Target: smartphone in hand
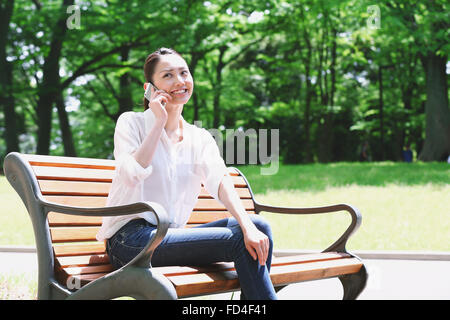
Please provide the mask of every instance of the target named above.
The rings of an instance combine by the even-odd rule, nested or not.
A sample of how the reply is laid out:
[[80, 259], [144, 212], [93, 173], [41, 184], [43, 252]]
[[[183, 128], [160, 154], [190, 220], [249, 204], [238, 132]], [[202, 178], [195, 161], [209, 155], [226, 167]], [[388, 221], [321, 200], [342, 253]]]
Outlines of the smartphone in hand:
[[[150, 81], [149, 83], [148, 81], [147, 86], [144, 93], [144, 97], [149, 101], [151, 101], [151, 88], [153, 87], [155, 91], [158, 90]], [[164, 106], [167, 104], [164, 102], [162, 102], [162, 105]]]

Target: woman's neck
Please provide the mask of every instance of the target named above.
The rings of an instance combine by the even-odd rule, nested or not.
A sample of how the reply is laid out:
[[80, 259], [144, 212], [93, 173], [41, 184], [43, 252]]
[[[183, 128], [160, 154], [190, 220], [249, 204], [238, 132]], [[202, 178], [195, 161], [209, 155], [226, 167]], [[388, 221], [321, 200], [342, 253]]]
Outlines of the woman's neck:
[[180, 130], [181, 130], [181, 114], [183, 109], [183, 105], [174, 105], [176, 106], [171, 106], [168, 108], [166, 108], [168, 114], [168, 118], [166, 123], [165, 126], [166, 133], [167, 133], [169, 137], [173, 134]]

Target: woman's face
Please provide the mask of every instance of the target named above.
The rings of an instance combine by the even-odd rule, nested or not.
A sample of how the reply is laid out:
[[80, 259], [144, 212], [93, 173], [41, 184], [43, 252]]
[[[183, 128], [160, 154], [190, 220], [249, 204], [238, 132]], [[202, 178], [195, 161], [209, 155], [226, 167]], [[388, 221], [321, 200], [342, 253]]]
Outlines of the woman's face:
[[170, 94], [172, 98], [169, 104], [186, 104], [189, 100], [192, 94], [193, 88], [193, 79], [185, 60], [177, 54], [160, 55], [160, 59], [155, 68], [155, 71], [153, 77], [153, 83], [158, 89], [163, 90]]

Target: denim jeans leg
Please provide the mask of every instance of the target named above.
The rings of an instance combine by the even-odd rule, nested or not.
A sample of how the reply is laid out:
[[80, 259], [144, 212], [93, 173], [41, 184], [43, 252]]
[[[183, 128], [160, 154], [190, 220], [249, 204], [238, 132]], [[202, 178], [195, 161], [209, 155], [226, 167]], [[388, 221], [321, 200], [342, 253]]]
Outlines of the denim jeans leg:
[[135, 219], [130, 221], [115, 233], [111, 238], [107, 240], [106, 248], [111, 264], [117, 269], [123, 266], [134, 258], [145, 246], [150, 238], [148, 233], [152, 233], [152, 230], [156, 230], [156, 227], [152, 225], [143, 219]]
[[236, 228], [237, 230], [233, 248], [232, 251], [235, 267], [238, 273], [241, 287], [241, 299], [277, 299], [276, 294], [270, 279], [270, 270], [273, 248], [273, 243], [272, 234], [270, 226], [264, 218], [258, 215], [249, 215], [252, 221], [259, 230], [268, 236], [270, 245], [267, 260], [265, 266], [261, 266], [258, 261], [253, 259], [245, 246], [241, 229], [236, 219], [232, 218], [225, 219], [200, 226], [202, 227], [221, 226], [229, 228]]
[[[270, 271], [273, 251], [273, 240], [271, 228], [267, 221], [262, 216], [254, 214], [248, 215], [257, 228], [267, 236], [269, 240], [269, 248], [268, 257], [266, 263], [269, 273]], [[226, 218], [228, 219], [223, 219], [201, 225], [195, 228], [219, 227], [225, 227], [229, 228], [231, 227], [240, 226], [235, 218]]]
[[[269, 272], [272, 249], [272, 239], [267, 266], [260, 266], [258, 262], [253, 259], [245, 248], [242, 231], [234, 218], [230, 218], [207, 224], [201, 227], [181, 229], [170, 228], [165, 237], [154, 253], [152, 259], [152, 266], [189, 265], [204, 265], [216, 262], [227, 261], [235, 263], [242, 290], [248, 299], [276, 299], [276, 295], [270, 280]], [[126, 226], [120, 230], [110, 239], [108, 247], [113, 260], [119, 266], [126, 263], [139, 253], [151, 237], [155, 234], [156, 230], [155, 226], [143, 225], [136, 222], [132, 226]], [[255, 226], [262, 225], [267, 225], [255, 217]], [[271, 240], [270, 228], [268, 232]]]

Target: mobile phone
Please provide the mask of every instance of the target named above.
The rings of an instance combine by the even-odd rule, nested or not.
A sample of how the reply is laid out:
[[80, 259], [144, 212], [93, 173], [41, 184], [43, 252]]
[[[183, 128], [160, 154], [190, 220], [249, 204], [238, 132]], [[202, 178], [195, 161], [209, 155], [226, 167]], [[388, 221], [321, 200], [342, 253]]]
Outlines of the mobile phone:
[[[148, 82], [147, 87], [144, 93], [144, 97], [149, 101], [151, 101], [151, 90], [152, 86], [155, 90], [160, 90], [157, 87], [150, 82]], [[167, 104], [164, 102], [162, 102], [162, 105], [164, 106]]]

